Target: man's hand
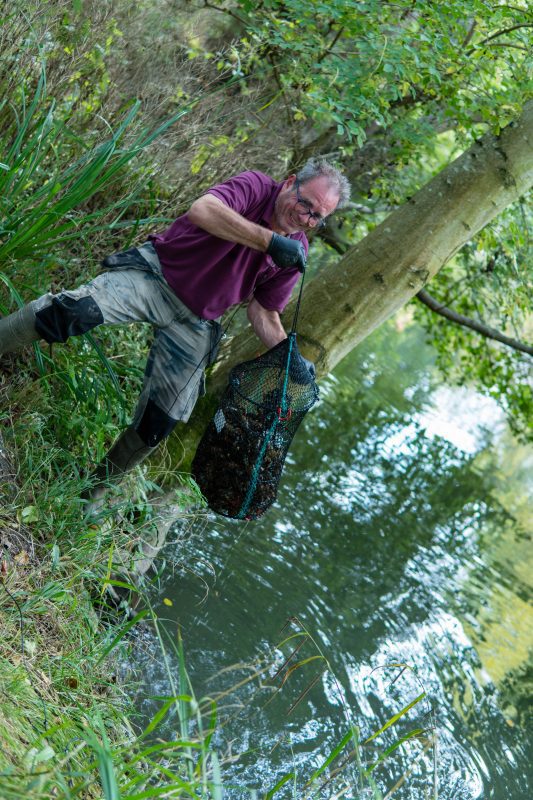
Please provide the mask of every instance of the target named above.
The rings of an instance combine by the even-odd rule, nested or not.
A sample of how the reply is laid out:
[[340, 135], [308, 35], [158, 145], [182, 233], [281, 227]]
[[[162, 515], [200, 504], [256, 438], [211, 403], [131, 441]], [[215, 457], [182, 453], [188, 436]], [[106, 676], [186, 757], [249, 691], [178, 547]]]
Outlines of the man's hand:
[[306, 256], [304, 247], [300, 241], [292, 239], [273, 233], [270, 243], [266, 252], [270, 255], [277, 266], [282, 268], [296, 266], [300, 272], [304, 271], [306, 264]]
[[316, 376], [316, 372], [314, 363], [302, 356], [299, 353], [291, 356], [289, 364], [289, 377], [296, 383], [302, 385], [307, 385], [313, 383]]
[[306, 358], [302, 356], [302, 361], [303, 361], [313, 380], [316, 378], [316, 370], [315, 365], [313, 362]]

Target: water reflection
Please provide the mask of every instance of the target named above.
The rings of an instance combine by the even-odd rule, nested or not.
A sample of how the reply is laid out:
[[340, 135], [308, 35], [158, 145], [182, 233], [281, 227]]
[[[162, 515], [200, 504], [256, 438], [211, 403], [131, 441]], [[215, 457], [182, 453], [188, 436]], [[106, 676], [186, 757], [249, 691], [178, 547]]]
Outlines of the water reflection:
[[[322, 651], [329, 664], [317, 658], [295, 672], [274, 697], [250, 684], [228, 702], [236, 704], [219, 746], [238, 751], [255, 750], [231, 769], [232, 783], [265, 791], [284, 773], [296, 768], [303, 782], [353, 722], [360, 726], [363, 739], [372, 735], [385, 721], [423, 691], [428, 694], [398, 724], [362, 750], [369, 765], [386, 745], [415, 728], [426, 729], [437, 722], [439, 796], [448, 800], [491, 798], [521, 800], [529, 795], [531, 781], [525, 731], [527, 648], [531, 641], [526, 530], [526, 452], [511, 440], [493, 405], [471, 393], [435, 387], [430, 353], [416, 328], [399, 334], [385, 326], [346, 360], [323, 388], [321, 403], [295, 441], [277, 504], [264, 520], [245, 524], [207, 518], [175, 533], [179, 544], [169, 548], [178, 566], [166, 576], [160, 594], [172, 598], [183, 634], [192, 681], [199, 695], [220, 690], [244, 672], [214, 674], [234, 663], [253, 662], [273, 649], [279, 663], [287, 654], [287, 645], [275, 648], [287, 633], [280, 633], [287, 619], [295, 616], [316, 642], [306, 639], [297, 657], [305, 659]], [[397, 785], [393, 796], [408, 800], [432, 795], [435, 763], [425, 737], [407, 742], [374, 773], [384, 793]], [[152, 695], [170, 693], [160, 666], [139, 647], [138, 656]], [[248, 796], [236, 788], [228, 797]], [[160, 605], [161, 616], [168, 616], [170, 609]], [[408, 664], [407, 670], [390, 664]]]

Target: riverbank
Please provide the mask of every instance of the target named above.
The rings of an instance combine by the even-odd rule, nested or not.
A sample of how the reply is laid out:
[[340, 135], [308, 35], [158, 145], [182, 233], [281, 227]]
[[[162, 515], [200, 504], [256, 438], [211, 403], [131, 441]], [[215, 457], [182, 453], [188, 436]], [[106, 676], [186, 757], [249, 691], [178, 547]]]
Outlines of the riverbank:
[[[146, 498], [147, 481], [139, 473], [122, 492], [124, 499], [102, 525], [90, 525], [85, 521], [80, 493], [88, 483], [78, 445], [59, 447], [52, 431], [54, 416], [73, 422], [67, 395], [55, 395], [51, 426], [45, 419], [51, 397], [44, 381], [36, 379], [28, 362], [3, 359], [2, 408], [10, 410], [2, 415], [3, 444], [0, 531], [2, 552], [0, 586], [0, 685], [2, 693], [0, 708], [0, 797], [4, 800], [43, 800], [47, 798], [133, 798], [154, 797], [179, 786], [191, 792], [204, 788], [204, 796], [211, 796], [210, 783], [216, 756], [209, 751], [208, 729], [203, 732], [202, 709], [196, 709], [195, 735], [189, 731], [193, 700], [179, 647], [173, 659], [183, 667], [171, 683], [174, 695], [184, 695], [180, 701], [167, 697], [158, 699], [158, 714], [140, 729], [132, 697], [133, 674], [123, 672], [129, 647], [128, 636], [139, 625], [148, 625], [158, 634], [158, 621], [145, 596], [134, 619], [108, 605], [106, 588], [116, 579], [117, 553], [134, 557], [153, 512]], [[158, 737], [158, 724], [175, 706], [177, 711], [173, 736]], [[87, 435], [90, 442], [96, 430], [87, 420]], [[161, 639], [161, 663], [169, 657]], [[128, 570], [118, 577], [127, 585]]]

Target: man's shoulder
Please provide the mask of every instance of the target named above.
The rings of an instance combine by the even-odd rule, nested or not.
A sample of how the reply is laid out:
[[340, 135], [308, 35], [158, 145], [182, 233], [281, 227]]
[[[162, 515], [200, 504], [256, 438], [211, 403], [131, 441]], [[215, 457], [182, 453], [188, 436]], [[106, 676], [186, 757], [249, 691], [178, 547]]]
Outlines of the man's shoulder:
[[235, 191], [255, 194], [268, 193], [277, 187], [279, 183], [263, 172], [256, 170], [246, 170], [231, 177], [211, 187], [207, 192], [226, 191]]
[[240, 173], [233, 178], [233, 180], [241, 180], [249, 183], [254, 184], [258, 187], [264, 187], [270, 189], [278, 185], [278, 182], [270, 176], [258, 170], [247, 170]]
[[260, 171], [249, 170], [240, 173], [211, 188], [208, 192], [216, 196], [240, 214], [253, 213], [262, 209], [277, 192], [279, 185], [273, 178]]

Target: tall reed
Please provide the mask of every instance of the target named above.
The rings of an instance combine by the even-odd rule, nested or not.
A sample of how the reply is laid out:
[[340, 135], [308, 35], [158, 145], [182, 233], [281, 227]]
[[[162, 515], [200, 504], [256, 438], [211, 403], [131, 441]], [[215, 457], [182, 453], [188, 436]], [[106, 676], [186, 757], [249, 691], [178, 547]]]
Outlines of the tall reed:
[[[144, 220], [123, 220], [124, 215], [137, 199], [138, 186], [128, 189], [128, 179], [123, 169], [190, 109], [184, 108], [154, 128], [143, 127], [132, 132], [133, 123], [140, 109], [140, 101], [133, 101], [121, 120], [105, 141], [89, 147], [78, 137], [74, 137], [81, 154], [65, 165], [61, 152], [72, 153], [72, 135], [63, 112], [57, 118], [55, 101], [46, 95], [46, 75], [44, 65], [32, 97], [28, 99], [26, 86], [20, 86], [19, 108], [2, 109], [4, 114], [11, 112], [13, 118], [1, 144], [4, 153], [0, 176], [0, 211], [2, 218], [0, 250], [0, 264], [10, 259], [36, 259], [49, 252], [51, 247], [81, 239], [103, 228], [111, 231], [119, 227], [143, 224]], [[116, 189], [121, 196], [97, 206], [92, 211], [87, 208], [88, 202], [97, 196], [113, 195]]]

